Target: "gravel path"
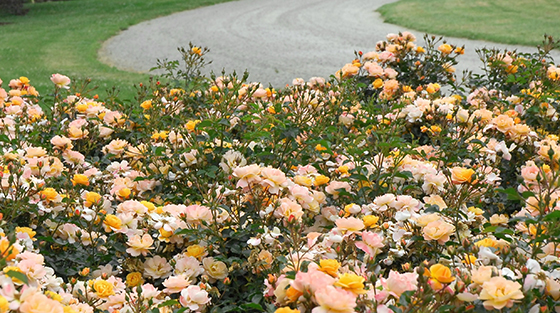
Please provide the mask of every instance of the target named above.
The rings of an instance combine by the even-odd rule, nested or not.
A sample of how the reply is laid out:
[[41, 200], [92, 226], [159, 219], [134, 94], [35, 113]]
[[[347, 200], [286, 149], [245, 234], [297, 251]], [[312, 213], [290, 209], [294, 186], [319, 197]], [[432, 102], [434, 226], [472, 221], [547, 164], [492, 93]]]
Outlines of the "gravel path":
[[[239, 0], [177, 13], [141, 23], [131, 27], [105, 42], [99, 53], [99, 60], [123, 70], [146, 73], [155, 66], [157, 59], [177, 60], [181, 57], [176, 48], [190, 43], [211, 48], [208, 58], [214, 61], [207, 69], [219, 74], [224, 69], [228, 72], [249, 70], [249, 80], [269, 83], [280, 88], [297, 77], [308, 79], [314, 76], [328, 77], [354, 58], [354, 51], [368, 52], [374, 50], [376, 42], [384, 39], [387, 34], [408, 30], [404, 27], [384, 23], [379, 13], [375, 12], [378, 7], [397, 0]], [[459, 58], [458, 73], [464, 69], [478, 69], [481, 64], [475, 51], [476, 48], [489, 47], [515, 49], [526, 52], [537, 51], [533, 48], [454, 38], [446, 38], [450, 44], [466, 45], [466, 53]], [[419, 39], [422, 45], [422, 33], [411, 30]], [[554, 53], [555, 60], [560, 60], [560, 53]]]

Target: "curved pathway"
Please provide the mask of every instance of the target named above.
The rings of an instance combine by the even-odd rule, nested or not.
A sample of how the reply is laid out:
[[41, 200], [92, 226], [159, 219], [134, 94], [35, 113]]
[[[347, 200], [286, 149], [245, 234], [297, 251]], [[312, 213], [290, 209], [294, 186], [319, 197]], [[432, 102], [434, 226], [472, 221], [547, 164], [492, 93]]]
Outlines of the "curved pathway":
[[[103, 62], [123, 70], [147, 73], [156, 63], [157, 59], [179, 60], [180, 56], [177, 47], [193, 44], [210, 48], [210, 53], [206, 56], [214, 62], [206, 68], [219, 74], [225, 69], [226, 73], [249, 71], [249, 80], [270, 83], [277, 88], [289, 83], [296, 77], [307, 79], [313, 76], [328, 77], [354, 58], [354, 51], [368, 52], [374, 50], [376, 42], [384, 39], [387, 34], [408, 30], [403, 27], [385, 23], [375, 10], [382, 5], [397, 0], [239, 0], [177, 13], [141, 23], [131, 27], [105, 42], [99, 53], [99, 58]], [[475, 48], [490, 47], [514, 49], [526, 52], [537, 51], [533, 48], [498, 44], [487, 42], [453, 38], [446, 38], [450, 44], [466, 45], [466, 53], [459, 58], [458, 70], [479, 68], [481, 63], [475, 52]], [[409, 30], [414, 33], [422, 44], [422, 32]], [[554, 53], [555, 60], [560, 60], [560, 53]]]

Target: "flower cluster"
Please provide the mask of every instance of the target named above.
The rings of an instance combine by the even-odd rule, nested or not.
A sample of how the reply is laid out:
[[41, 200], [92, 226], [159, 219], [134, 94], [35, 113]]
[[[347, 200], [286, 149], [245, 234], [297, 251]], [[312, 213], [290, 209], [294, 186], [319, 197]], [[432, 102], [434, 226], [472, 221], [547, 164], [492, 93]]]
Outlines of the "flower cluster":
[[370, 52], [360, 53], [331, 78], [296, 79], [281, 91], [232, 75], [207, 78], [198, 73], [208, 49], [183, 49], [188, 69], [168, 74], [178, 86], [155, 81], [139, 86], [137, 100], [124, 103], [112, 97], [106, 101], [77, 90], [66, 75], [53, 74], [54, 94], [42, 98], [24, 76], [11, 81], [4, 90], [0, 80], [0, 178], [1, 234], [0, 312], [207, 312], [254, 311], [316, 313], [509, 310], [513, 312], [560, 311], [560, 212], [560, 147], [558, 131], [559, 82], [557, 65], [550, 63], [546, 51], [536, 55], [489, 51], [483, 56], [488, 74], [458, 83], [453, 68], [464, 49], [426, 36], [426, 47], [419, 46], [411, 33], [391, 34]]

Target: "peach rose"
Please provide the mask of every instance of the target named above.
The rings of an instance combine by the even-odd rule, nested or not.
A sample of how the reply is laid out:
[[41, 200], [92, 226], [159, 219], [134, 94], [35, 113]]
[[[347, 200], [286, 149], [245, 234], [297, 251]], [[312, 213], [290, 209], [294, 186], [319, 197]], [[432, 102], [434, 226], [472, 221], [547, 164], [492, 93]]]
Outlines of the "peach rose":
[[145, 234], [141, 237], [137, 234], [129, 238], [127, 244], [129, 248], [125, 250], [132, 256], [136, 257], [141, 254], [146, 256], [149, 250], [153, 249], [152, 245], [154, 241], [149, 234]]
[[353, 313], [356, 305], [356, 295], [351, 292], [341, 289], [336, 288], [330, 284], [319, 289], [315, 292], [315, 297], [319, 307], [313, 308], [312, 313], [328, 312], [347, 313]]
[[440, 219], [434, 221], [427, 224], [423, 229], [423, 236], [425, 240], [436, 240], [439, 244], [443, 244], [448, 241], [450, 236], [455, 232], [455, 227], [452, 225]]
[[69, 89], [69, 86], [68, 86], [71, 82], [70, 78], [66, 77], [68, 76], [63, 75], [56, 73], [58, 74], [54, 74], [51, 76], [51, 80], [58, 88], [62, 88]]
[[481, 285], [485, 282], [491, 279], [495, 268], [492, 266], [485, 266], [483, 265], [478, 268], [471, 271], [471, 280], [476, 284]]
[[517, 282], [512, 281], [500, 276], [496, 276], [483, 283], [482, 288], [483, 288], [479, 296], [479, 299], [484, 300], [483, 304], [486, 309], [489, 310], [495, 309], [500, 310], [505, 307], [511, 308], [516, 301], [524, 298], [523, 292], [521, 290], [521, 285]]
[[476, 172], [474, 170], [461, 167], [453, 167], [451, 170], [452, 177], [451, 178], [453, 183], [456, 184], [470, 183], [472, 179], [472, 175]]
[[35, 293], [25, 298], [23, 302], [19, 308], [19, 312], [24, 313], [64, 313], [63, 306], [60, 302], [50, 299], [46, 296], [39, 292], [35, 292]]

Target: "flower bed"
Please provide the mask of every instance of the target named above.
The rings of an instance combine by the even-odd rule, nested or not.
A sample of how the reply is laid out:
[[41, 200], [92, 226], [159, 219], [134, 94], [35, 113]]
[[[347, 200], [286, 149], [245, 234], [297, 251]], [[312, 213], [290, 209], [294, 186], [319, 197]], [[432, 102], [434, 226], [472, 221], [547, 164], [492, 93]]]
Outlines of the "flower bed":
[[359, 53], [327, 82], [324, 78], [295, 79], [292, 85], [278, 91], [233, 75], [209, 78], [199, 75], [207, 50], [192, 46], [182, 50], [186, 68], [178, 71], [178, 62], [160, 62], [173, 83], [150, 82], [139, 86], [136, 102], [124, 103], [112, 95], [103, 101], [91, 93], [88, 82], [77, 84], [64, 75], [53, 74], [54, 93], [40, 97], [24, 76], [10, 81], [8, 91], [0, 88], [1, 206], [2, 219], [0, 293], [0, 312], [260, 312], [478, 312], [494, 309], [513, 312], [560, 312], [560, 230], [558, 116], [560, 71], [548, 57], [552, 39], [535, 55], [486, 50], [481, 51], [485, 72], [458, 82], [453, 68], [464, 49], [426, 36], [426, 47], [417, 46], [412, 33], [390, 34], [373, 52]]

